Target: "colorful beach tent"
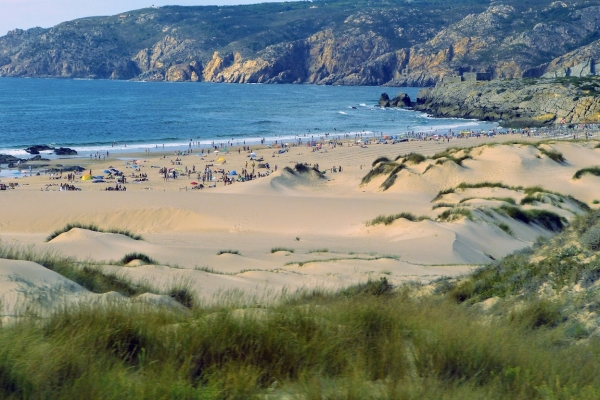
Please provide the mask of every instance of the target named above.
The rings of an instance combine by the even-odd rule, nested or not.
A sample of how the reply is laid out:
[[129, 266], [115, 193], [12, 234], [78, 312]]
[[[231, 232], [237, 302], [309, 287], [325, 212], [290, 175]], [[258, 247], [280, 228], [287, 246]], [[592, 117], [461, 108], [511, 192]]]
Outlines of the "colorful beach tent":
[[223, 157], [219, 157], [221, 158], [218, 158], [216, 162], [222, 164], [226, 163], [226, 159]]
[[92, 180], [92, 176], [89, 174], [84, 174], [81, 178], [82, 181], [85, 181]]

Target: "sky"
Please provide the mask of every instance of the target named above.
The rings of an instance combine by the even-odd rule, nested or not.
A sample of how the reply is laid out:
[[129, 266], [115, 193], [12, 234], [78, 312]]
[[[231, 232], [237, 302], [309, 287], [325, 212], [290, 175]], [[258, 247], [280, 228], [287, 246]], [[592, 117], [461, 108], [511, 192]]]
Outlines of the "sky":
[[154, 0], [0, 0], [0, 36], [5, 35], [8, 31], [16, 28], [27, 29], [38, 26], [48, 28], [62, 22], [84, 17], [106, 15], [112, 15], [127, 11], [148, 7], [153, 5], [157, 6], [170, 5], [221, 5], [246, 4], [283, 1], [281, 0], [172, 0], [168, 1]]

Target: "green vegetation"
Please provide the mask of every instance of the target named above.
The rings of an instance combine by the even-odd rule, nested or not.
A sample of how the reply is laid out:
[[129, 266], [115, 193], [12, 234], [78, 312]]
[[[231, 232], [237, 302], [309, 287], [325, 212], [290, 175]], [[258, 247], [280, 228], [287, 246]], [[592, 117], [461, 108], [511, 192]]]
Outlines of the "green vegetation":
[[[274, 304], [257, 306], [239, 298], [239, 305], [223, 304], [201, 305], [187, 281], [176, 282], [165, 292], [189, 308], [185, 310], [156, 306], [112, 304], [60, 308], [47, 319], [26, 318], [0, 329], [0, 398], [179, 399], [312, 398], [449, 398], [484, 398], [539, 399], [552, 398], [596, 398], [600, 392], [600, 341], [597, 337], [600, 272], [600, 210], [575, 218], [569, 228], [554, 237], [537, 240], [534, 248], [522, 250], [483, 267], [462, 278], [441, 278], [426, 287], [417, 284], [394, 286], [385, 275], [337, 292], [318, 290], [298, 292]], [[76, 261], [1, 245], [0, 257], [44, 261], [49, 265]], [[329, 262], [341, 259], [302, 262]]]
[[457, 207], [459, 208], [454, 208], [449, 210], [445, 210], [445, 211], [438, 215], [438, 220], [444, 222], [452, 222], [461, 218], [465, 217], [471, 220], [475, 219], [474, 218], [472, 212], [467, 208]]
[[227, 249], [223, 250], [218, 251], [217, 255], [227, 254], [240, 255], [242, 254], [237, 250]]
[[377, 164], [382, 163], [388, 163], [392, 161], [387, 157], [383, 157], [385, 156], [377, 158], [372, 164], [372, 167], [375, 167]]
[[271, 253], [274, 253], [282, 251], [285, 252], [294, 253], [295, 250], [290, 248], [282, 247], [275, 247], [271, 248]]
[[452, 203], [448, 203], [440, 202], [442, 203], [437, 203], [432, 206], [432, 210], [434, 210], [440, 208], [452, 208], [456, 206], [456, 205]]
[[500, 201], [515, 205], [516, 203], [514, 199], [510, 197], [488, 197], [478, 198], [472, 197], [468, 197], [460, 200], [459, 203], [460, 204], [464, 203], [470, 200], [477, 199], [493, 201]]
[[137, 260], [141, 261], [146, 264], [150, 264], [154, 265], [158, 264], [155, 260], [148, 256], [142, 253], [127, 253], [120, 261], [121, 264], [125, 265], [131, 262], [132, 261]]
[[554, 213], [546, 210], [532, 209], [534, 210], [525, 210], [519, 207], [511, 206], [503, 206], [494, 210], [513, 219], [518, 220], [526, 224], [537, 224], [551, 231], [559, 231], [564, 229], [566, 221], [565, 219]]
[[143, 237], [141, 235], [135, 234], [128, 230], [114, 229], [107, 229], [107, 230], [99, 228], [96, 224], [84, 224], [76, 222], [74, 223], [70, 223], [61, 229], [56, 230], [47, 237], [46, 240], [48, 242], [62, 234], [68, 232], [72, 229], [76, 228], [88, 230], [97, 232], [106, 233], [120, 234], [131, 238], [135, 240], [143, 240]]
[[325, 248], [319, 248], [317, 249], [312, 249], [307, 252], [308, 254], [315, 253], [328, 253], [329, 251], [329, 249]]
[[383, 175], [387, 175], [395, 171], [398, 172], [399, 170], [398, 168], [402, 169], [403, 167], [401, 165], [394, 162], [384, 162], [380, 163], [362, 178], [361, 184], [366, 184], [376, 177]]
[[590, 174], [596, 176], [600, 176], [600, 167], [591, 167], [587, 168], [581, 169], [576, 172], [573, 177], [574, 180], [580, 179], [583, 175], [588, 174]]
[[402, 158], [402, 162], [404, 163], [408, 163], [409, 162], [416, 165], [426, 161], [427, 158], [421, 154], [417, 153], [409, 153], [409, 154], [401, 156], [399, 156], [394, 160], [397, 161]]
[[62, 256], [52, 251], [37, 251], [32, 247], [23, 248], [18, 246], [0, 245], [0, 259], [19, 260], [31, 261], [51, 270], [75, 282], [90, 291], [96, 293], [106, 293], [111, 291], [115, 291], [126, 296], [133, 296], [152, 291], [147, 285], [134, 285], [130, 279], [123, 275], [115, 272], [107, 272], [105, 268], [94, 266], [90, 264], [77, 262], [74, 258]]
[[505, 223], [503, 223], [499, 222], [494, 224], [497, 226], [506, 233], [512, 236], [514, 235], [514, 234], [511, 228]]
[[563, 163], [567, 161], [566, 160], [563, 155], [562, 153], [552, 150], [547, 150], [542, 147], [538, 145], [537, 148], [540, 152], [548, 157], [554, 161], [559, 163]]
[[395, 220], [403, 218], [413, 222], [418, 222], [430, 219], [428, 216], [416, 216], [411, 213], [404, 212], [392, 215], [380, 215], [370, 221], [366, 223], [366, 226], [374, 226], [380, 224], [388, 225], [392, 224]]

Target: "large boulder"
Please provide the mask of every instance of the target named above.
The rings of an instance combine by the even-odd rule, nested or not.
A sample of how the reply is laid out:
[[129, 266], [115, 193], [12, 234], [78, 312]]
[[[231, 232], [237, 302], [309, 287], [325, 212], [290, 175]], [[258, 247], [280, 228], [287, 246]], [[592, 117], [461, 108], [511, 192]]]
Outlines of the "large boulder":
[[42, 151], [54, 150], [54, 148], [50, 146], [44, 145], [33, 145], [35, 146], [31, 146], [25, 149], [26, 152], [33, 155], [38, 154]]
[[54, 153], [57, 155], [77, 155], [77, 151], [69, 148], [65, 148], [62, 147], [54, 149]]
[[11, 155], [0, 154], [0, 164], [11, 164], [16, 163], [23, 160], [18, 158]]
[[390, 107], [390, 99], [388, 94], [386, 93], [382, 93], [378, 102], [379, 106], [384, 107]]
[[398, 93], [389, 103], [391, 108], [392, 107], [411, 107], [412, 103], [410, 98], [406, 93], [402, 92]]

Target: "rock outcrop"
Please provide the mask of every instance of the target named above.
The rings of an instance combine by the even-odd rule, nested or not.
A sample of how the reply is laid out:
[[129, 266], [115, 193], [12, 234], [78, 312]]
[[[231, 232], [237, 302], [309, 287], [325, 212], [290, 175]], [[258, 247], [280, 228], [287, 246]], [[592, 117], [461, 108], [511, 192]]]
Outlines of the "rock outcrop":
[[76, 150], [68, 148], [60, 147], [61, 148], [56, 148], [54, 149], [54, 153], [57, 155], [76, 155], [78, 154]]
[[122, 15], [88, 18], [66, 22], [49, 29], [15, 30], [0, 38], [0, 76], [129, 79], [152, 81], [258, 83], [300, 83], [342, 85], [433, 86], [445, 76], [471, 72], [487, 72], [494, 78], [584, 76], [595, 72], [595, 64], [600, 58], [600, 41], [597, 36], [600, 19], [600, 0], [566, 3], [549, 0], [539, 0], [534, 8], [519, 0], [504, 0], [502, 4], [486, 0], [433, 2], [361, 2], [351, 7], [343, 0], [333, 0], [325, 2], [303, 2], [222, 7], [164, 7], [132, 11]]
[[415, 109], [426, 112], [438, 117], [450, 117], [471, 118], [490, 121], [501, 121], [503, 126], [512, 127], [523, 127], [546, 126], [555, 124], [600, 123], [600, 78], [540, 79], [536, 80], [526, 79], [502, 80], [487, 82], [465, 82], [440, 84], [433, 88], [426, 88], [419, 91]]

